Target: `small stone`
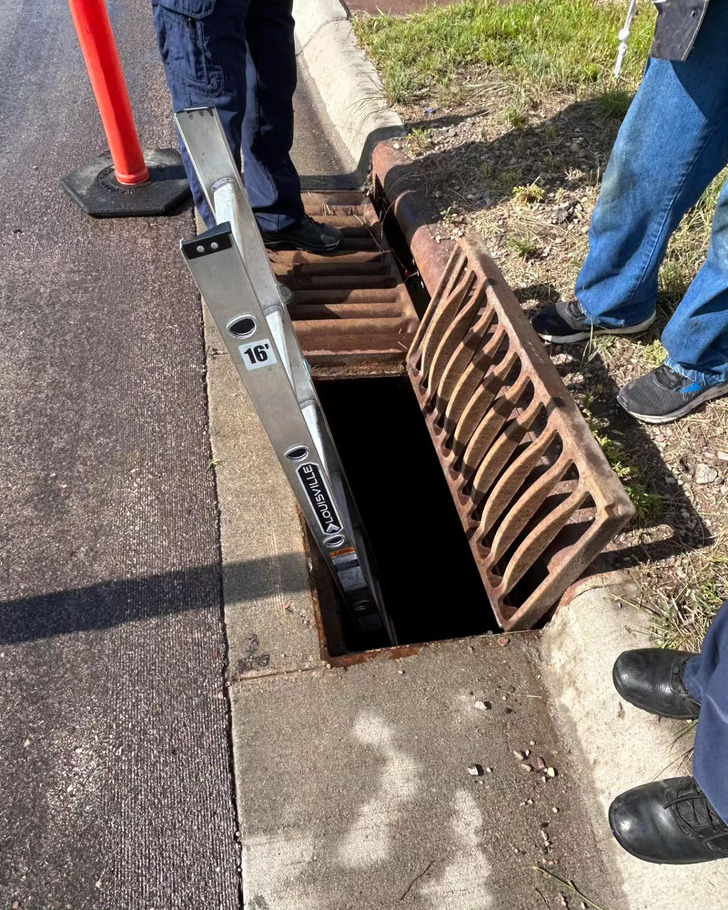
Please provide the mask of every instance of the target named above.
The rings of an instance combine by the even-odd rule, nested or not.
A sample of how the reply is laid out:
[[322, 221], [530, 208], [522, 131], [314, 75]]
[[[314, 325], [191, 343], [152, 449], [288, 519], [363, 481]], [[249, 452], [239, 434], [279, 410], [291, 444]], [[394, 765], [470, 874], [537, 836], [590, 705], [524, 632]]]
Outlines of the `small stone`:
[[483, 770], [482, 766], [478, 764], [475, 764], [468, 767], [468, 772], [471, 776], [478, 777], [483, 775]]
[[516, 758], [520, 761], [524, 761], [527, 756], [526, 752], [515, 750], [514, 749], [513, 753]]
[[486, 702], [482, 701], [477, 701], [474, 703], [474, 707], [478, 710], [482, 710], [483, 711], [488, 710], [490, 706]]
[[728, 462], [728, 452], [722, 451], [719, 450], [716, 454], [717, 454], [717, 458], [722, 461]]
[[558, 807], [554, 807], [556, 806], [552, 807], [552, 813], [554, 814], [558, 814], [559, 812], [559, 811]]
[[405, 672], [407, 672], [403, 669], [399, 669], [401, 670], [398, 670], [399, 675], [405, 675]]
[[706, 484], [714, 482], [718, 476], [718, 472], [713, 468], [703, 463], [698, 463], [696, 467], [694, 479], [697, 484]]
[[494, 769], [491, 767], [486, 767], [486, 773], [491, 774], [492, 774]]
[[533, 768], [529, 763], [524, 761], [519, 763], [519, 767], [524, 771], [528, 773], [529, 773], [533, 772]]
[[557, 772], [555, 768], [549, 766], [546, 770], [546, 775], [550, 778], [554, 778], [557, 776]]

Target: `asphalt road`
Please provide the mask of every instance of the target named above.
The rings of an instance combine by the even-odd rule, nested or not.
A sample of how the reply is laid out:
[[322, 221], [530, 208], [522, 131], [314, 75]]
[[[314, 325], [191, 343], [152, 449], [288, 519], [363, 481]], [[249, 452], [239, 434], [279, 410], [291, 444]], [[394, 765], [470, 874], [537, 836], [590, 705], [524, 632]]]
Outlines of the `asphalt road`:
[[[0, 5], [0, 263], [0, 536], [0, 906], [28, 910], [178, 910], [230, 910], [239, 906], [235, 820], [229, 760], [216, 500], [209, 453], [200, 306], [177, 250], [178, 239], [194, 232], [192, 213], [161, 220], [95, 221], [84, 216], [60, 191], [59, 178], [106, 147], [66, 2], [7, 0]], [[148, 147], [174, 145], [168, 100], [154, 41], [148, 0], [111, 0], [110, 7], [143, 140]]]

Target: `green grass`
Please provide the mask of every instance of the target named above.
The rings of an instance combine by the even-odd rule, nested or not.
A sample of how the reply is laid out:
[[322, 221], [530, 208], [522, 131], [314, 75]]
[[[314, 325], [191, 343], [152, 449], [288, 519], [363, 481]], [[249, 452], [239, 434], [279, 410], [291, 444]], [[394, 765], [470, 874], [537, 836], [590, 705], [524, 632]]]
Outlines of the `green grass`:
[[521, 258], [525, 260], [529, 260], [535, 257], [539, 251], [539, 247], [537, 243], [529, 238], [525, 237], [509, 237], [507, 240], [507, 245]]
[[663, 515], [665, 510], [665, 500], [662, 494], [650, 489], [650, 484], [641, 467], [636, 464], [623, 444], [606, 435], [601, 425], [591, 412], [590, 408], [597, 395], [603, 394], [603, 389], [592, 388], [580, 403], [581, 408], [589, 427], [615, 473], [622, 483], [635, 508], [637, 523], [642, 524], [658, 521]]
[[643, 346], [641, 352], [644, 360], [646, 364], [650, 369], [654, 369], [663, 363], [667, 356], [667, 352], [661, 340], [657, 339], [649, 344]]
[[600, 445], [612, 468], [621, 481], [635, 508], [637, 521], [641, 524], [650, 521], [658, 520], [663, 514], [665, 505], [664, 498], [661, 494], [649, 490], [642, 472], [638, 466], [631, 462], [624, 446], [605, 435], [592, 425], [592, 431], [597, 441]]
[[539, 186], [536, 181], [528, 185], [520, 185], [513, 188], [513, 195], [514, 201], [520, 205], [524, 205], [539, 202], [543, 200], [545, 193], [544, 189]]
[[511, 127], [515, 129], [522, 129], [528, 125], [528, 115], [517, 103], [513, 103], [507, 107], [504, 113], [506, 120]]
[[653, 625], [659, 646], [691, 651], [698, 651], [717, 612], [728, 594], [728, 559], [716, 556], [711, 558], [701, 568], [701, 577], [687, 580], [684, 590], [679, 595], [661, 596], [659, 605], [652, 604], [650, 610], [653, 616]]
[[[608, 110], [623, 110], [628, 95], [615, 93], [611, 74], [618, 46], [618, 35], [626, 10], [621, 3], [596, 3], [592, 0], [523, 0], [506, 4], [493, 0], [464, 0], [453, 5], [432, 8], [408, 18], [386, 16], [359, 18], [354, 23], [360, 41], [379, 68], [390, 103], [406, 103], [429, 91], [459, 87], [459, 73], [469, 67], [481, 65], [493, 67], [542, 91], [577, 91], [609, 84], [611, 101], [606, 102]], [[654, 21], [654, 13], [646, 10], [636, 17], [621, 84], [625, 90], [633, 89], [639, 80], [650, 45]]]

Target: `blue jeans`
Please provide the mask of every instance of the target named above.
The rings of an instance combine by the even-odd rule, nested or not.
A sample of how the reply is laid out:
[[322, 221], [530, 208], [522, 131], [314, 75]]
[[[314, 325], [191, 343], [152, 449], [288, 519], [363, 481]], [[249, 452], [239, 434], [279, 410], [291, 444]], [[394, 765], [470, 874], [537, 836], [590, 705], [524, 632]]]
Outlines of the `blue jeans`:
[[[639, 324], [655, 312], [659, 272], [669, 239], [688, 209], [697, 202], [707, 187], [728, 161], [728, 2], [711, 3], [694, 48], [686, 63], [650, 59], [640, 88], [621, 128], [605, 175], [590, 231], [590, 251], [577, 281], [576, 295], [590, 323], [611, 328]], [[728, 187], [724, 186], [715, 214], [708, 257], [664, 331], [662, 339], [668, 353], [668, 366], [704, 386], [728, 382]]]
[[[238, 165], [242, 151], [245, 184], [252, 207], [262, 230], [278, 231], [299, 221], [304, 217], [300, 180], [289, 155], [293, 141], [293, 98], [297, 77], [291, 0], [152, 0], [157, 38], [175, 111], [191, 107], [215, 106]], [[215, 223], [183, 144], [183, 158], [196, 205], [208, 227]]]
[[701, 703], [701, 708], [695, 744], [694, 763], [694, 775], [712, 806], [728, 825], [728, 602], [723, 605], [706, 636], [700, 656], [688, 662], [684, 676], [684, 683], [691, 696]]

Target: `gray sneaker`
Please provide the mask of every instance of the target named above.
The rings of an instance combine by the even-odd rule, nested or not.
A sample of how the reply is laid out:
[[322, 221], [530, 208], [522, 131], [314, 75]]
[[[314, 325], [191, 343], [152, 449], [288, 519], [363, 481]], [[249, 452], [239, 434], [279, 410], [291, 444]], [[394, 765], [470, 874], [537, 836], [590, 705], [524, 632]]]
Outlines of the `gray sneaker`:
[[638, 324], [619, 328], [608, 328], [589, 324], [578, 300], [556, 302], [535, 316], [532, 322], [534, 328], [543, 340], [559, 344], [571, 344], [587, 340], [593, 337], [605, 335], [630, 335], [639, 334], [649, 329], [655, 320], [657, 314], [652, 314], [649, 318]]
[[688, 414], [705, 402], [728, 394], [728, 383], [706, 386], [685, 377], [664, 364], [644, 376], [630, 382], [620, 391], [617, 401], [631, 415], [644, 422], [655, 424], [660, 424], [673, 421]]

